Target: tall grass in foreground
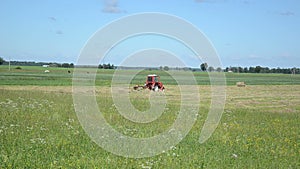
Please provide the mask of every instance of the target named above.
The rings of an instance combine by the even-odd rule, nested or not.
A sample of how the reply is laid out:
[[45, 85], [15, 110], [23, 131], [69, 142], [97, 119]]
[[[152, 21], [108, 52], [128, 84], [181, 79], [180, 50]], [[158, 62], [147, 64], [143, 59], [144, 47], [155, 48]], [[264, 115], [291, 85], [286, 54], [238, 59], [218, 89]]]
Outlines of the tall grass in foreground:
[[[300, 91], [299, 86], [291, 90], [278, 86], [275, 91], [266, 87], [250, 87], [243, 90], [232, 87], [228, 89], [228, 102], [222, 120], [213, 136], [205, 144], [200, 144], [198, 140], [207, 112], [209, 105], [208, 87], [201, 88], [203, 96], [199, 118], [191, 131], [183, 141], [166, 152], [151, 158], [137, 159], [120, 157], [105, 151], [91, 140], [82, 129], [74, 111], [71, 94], [67, 92], [51, 92], [27, 90], [18, 91], [0, 89], [0, 168], [300, 168], [300, 148], [300, 105], [298, 100]], [[118, 115], [114, 107], [110, 95], [103, 94], [109, 89], [104, 88], [97, 96], [97, 101], [103, 105], [102, 109], [106, 118], [119, 132], [136, 137], [147, 137], [159, 133], [172, 124], [178, 109], [178, 102], [174, 93], [166, 91], [166, 95], [171, 94], [173, 101], [168, 103], [169, 108], [154, 125], [141, 125], [128, 122]], [[133, 104], [142, 110], [147, 108], [147, 101], [135, 99]], [[274, 108], [268, 106], [276, 106], [286, 99], [290, 99], [289, 105]], [[134, 92], [131, 97], [141, 97], [142, 92]], [[259, 97], [260, 101], [256, 102], [255, 95]], [[278, 96], [277, 91], [284, 91]]]

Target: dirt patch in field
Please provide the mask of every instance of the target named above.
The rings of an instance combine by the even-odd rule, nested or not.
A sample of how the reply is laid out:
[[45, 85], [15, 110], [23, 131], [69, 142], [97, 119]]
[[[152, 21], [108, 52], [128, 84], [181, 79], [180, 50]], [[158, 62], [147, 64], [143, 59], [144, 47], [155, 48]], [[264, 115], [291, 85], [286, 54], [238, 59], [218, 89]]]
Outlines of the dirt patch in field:
[[[235, 86], [228, 86], [226, 96], [226, 109], [234, 109], [239, 108], [254, 109], [258, 111], [265, 111], [285, 113], [286, 112], [300, 112], [300, 85], [269, 85], [271, 86], [263, 85], [255, 85], [242, 88], [239, 88]], [[72, 86], [11, 86], [7, 85], [5, 86], [0, 86], [0, 90], [12, 90], [33, 91], [54, 92], [67, 93], [72, 94]], [[209, 106], [211, 101], [211, 86], [198, 86], [200, 95], [201, 104], [203, 105]], [[168, 86], [164, 93], [169, 100], [170, 101], [178, 102], [180, 99], [180, 91], [178, 86]], [[102, 97], [111, 97], [111, 87], [95, 87], [95, 91], [90, 91], [90, 92]], [[129, 87], [128, 91], [132, 97], [149, 99], [148, 93], [154, 91], [144, 90], [139, 91], [135, 91]], [[93, 90], [90, 87], [89, 90]]]
[[248, 86], [244, 88], [239, 88], [231, 86], [227, 88], [227, 97], [226, 108], [240, 108], [253, 109], [261, 111], [267, 111], [283, 113], [288, 112], [295, 112], [299, 111], [300, 101], [300, 85], [277, 85], [279, 86], [273, 85], [268, 86], [266, 85], [258, 85], [256, 86]]
[[52, 92], [69, 93], [73, 92], [72, 91], [72, 86], [12, 86], [6, 85], [4, 86], [0, 86], [0, 89], [5, 90], [14, 90], [31, 91], [37, 91]]

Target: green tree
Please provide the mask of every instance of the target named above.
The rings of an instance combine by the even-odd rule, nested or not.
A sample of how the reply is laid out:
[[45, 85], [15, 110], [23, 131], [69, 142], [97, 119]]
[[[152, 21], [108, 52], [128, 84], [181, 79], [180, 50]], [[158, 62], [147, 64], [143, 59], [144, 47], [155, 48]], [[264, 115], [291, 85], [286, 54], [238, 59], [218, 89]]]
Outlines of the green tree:
[[0, 59], [0, 65], [2, 65], [5, 61], [1, 56]]
[[208, 64], [207, 63], [203, 63], [200, 65], [200, 69], [203, 71], [206, 71], [208, 67]]
[[256, 66], [254, 70], [256, 74], [257, 73], [260, 73], [262, 69], [262, 67], [260, 66]]
[[249, 67], [249, 71], [247, 72], [254, 73], [255, 73], [255, 68], [253, 67]]
[[169, 71], [169, 67], [167, 66], [165, 66], [163, 67], [164, 71]]
[[215, 70], [218, 72], [222, 72], [222, 69], [223, 68], [219, 67]]
[[107, 63], [109, 64], [102, 64], [104, 65], [100, 64], [99, 63], [98, 68], [101, 69], [115, 69], [115, 66], [113, 64]]
[[68, 68], [70, 67], [69, 63], [65, 63], [61, 64], [61, 67]]
[[209, 72], [213, 72], [215, 70], [214, 67], [210, 66], [209, 65], [208, 70]]

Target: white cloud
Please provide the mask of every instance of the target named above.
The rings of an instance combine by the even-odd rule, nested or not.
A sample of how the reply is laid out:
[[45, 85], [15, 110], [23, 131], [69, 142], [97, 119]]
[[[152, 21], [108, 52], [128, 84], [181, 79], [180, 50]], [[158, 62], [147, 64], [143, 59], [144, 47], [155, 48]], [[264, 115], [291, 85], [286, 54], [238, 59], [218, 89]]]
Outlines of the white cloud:
[[58, 20], [54, 17], [52, 16], [51, 16], [49, 17], [48, 18], [48, 19], [55, 22], [56, 21]]
[[251, 59], [256, 59], [261, 57], [255, 54], [250, 54], [248, 57]]
[[294, 16], [296, 14], [294, 12], [290, 11], [287, 11], [283, 12], [279, 12], [279, 15], [286, 16]]
[[59, 30], [58, 29], [55, 33], [59, 35], [65, 34], [62, 32], [64, 31]]
[[218, 1], [214, 0], [195, 0], [195, 2], [200, 3], [214, 3]]
[[117, 0], [104, 0], [104, 9], [103, 7], [102, 12], [109, 13], [121, 13], [125, 11], [122, 11], [119, 7], [119, 1]]
[[241, 0], [237, 1], [229, 0], [194, 0], [195, 2], [200, 3], [220, 3], [233, 2], [237, 2], [242, 3], [246, 5], [248, 5], [252, 3], [252, 1], [250, 0]]

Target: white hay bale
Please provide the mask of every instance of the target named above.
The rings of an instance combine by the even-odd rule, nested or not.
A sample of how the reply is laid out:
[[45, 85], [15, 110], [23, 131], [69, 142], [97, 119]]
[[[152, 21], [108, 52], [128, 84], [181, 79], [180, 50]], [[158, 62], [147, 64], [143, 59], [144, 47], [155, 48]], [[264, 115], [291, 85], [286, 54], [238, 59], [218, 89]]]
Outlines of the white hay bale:
[[238, 82], [236, 83], [237, 87], [246, 87], [246, 83], [244, 82]]

